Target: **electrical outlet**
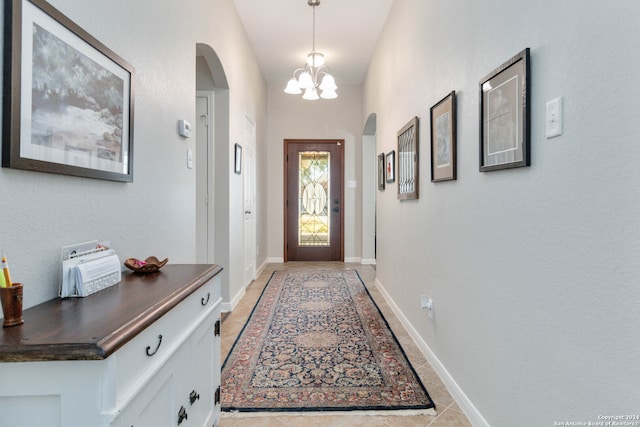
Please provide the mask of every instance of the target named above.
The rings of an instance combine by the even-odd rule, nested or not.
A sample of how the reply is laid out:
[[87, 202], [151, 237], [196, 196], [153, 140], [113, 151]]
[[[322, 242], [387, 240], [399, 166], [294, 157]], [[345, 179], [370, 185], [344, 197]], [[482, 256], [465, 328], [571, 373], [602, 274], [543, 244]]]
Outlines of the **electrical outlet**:
[[420, 298], [421, 304], [421, 308], [427, 310], [428, 312], [428, 316], [430, 320], [433, 320], [434, 316], [433, 311], [433, 301], [425, 295], [421, 295]]

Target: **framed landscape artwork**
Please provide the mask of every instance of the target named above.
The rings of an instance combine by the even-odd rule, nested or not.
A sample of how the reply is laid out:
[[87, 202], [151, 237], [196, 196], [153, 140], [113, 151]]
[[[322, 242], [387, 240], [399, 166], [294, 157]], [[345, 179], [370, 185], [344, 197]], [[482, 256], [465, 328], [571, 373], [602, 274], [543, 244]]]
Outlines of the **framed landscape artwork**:
[[133, 90], [132, 83], [133, 67], [49, 4], [41, 0], [6, 0], [5, 6], [5, 53], [2, 166], [6, 167], [127, 182], [133, 181]]
[[530, 48], [526, 48], [493, 71], [480, 81], [480, 172], [528, 166], [530, 165], [530, 100], [528, 95], [530, 91]]
[[431, 181], [436, 182], [456, 179], [456, 102], [455, 91], [452, 91], [435, 105], [430, 110], [431, 140]]

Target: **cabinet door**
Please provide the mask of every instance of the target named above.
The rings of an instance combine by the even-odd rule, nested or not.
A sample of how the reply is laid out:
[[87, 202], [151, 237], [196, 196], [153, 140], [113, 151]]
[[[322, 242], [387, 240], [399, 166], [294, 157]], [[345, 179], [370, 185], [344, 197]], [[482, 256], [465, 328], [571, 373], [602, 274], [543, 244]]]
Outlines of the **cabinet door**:
[[[218, 316], [214, 310], [208, 317], [196, 330], [191, 338], [191, 360], [190, 369], [192, 389], [188, 390], [190, 405], [188, 409], [190, 425], [199, 427], [204, 426], [209, 426], [213, 424], [214, 404], [214, 394], [215, 390], [214, 381], [214, 375], [215, 369], [219, 369], [219, 362], [217, 365], [214, 353], [215, 331], [215, 324], [218, 319]], [[194, 396], [198, 396], [197, 400]]]
[[[180, 408], [187, 408], [188, 401], [184, 397], [186, 393], [185, 388], [185, 378], [188, 374], [189, 349], [187, 345], [183, 345], [176, 352], [131, 402], [111, 426], [116, 427], [137, 427], [160, 426], [177, 426]], [[179, 425], [186, 426], [186, 419]]]
[[219, 305], [214, 313], [214, 317], [218, 320], [216, 322], [217, 324], [216, 333], [214, 337], [213, 358], [214, 362], [213, 385], [212, 390], [214, 390], [214, 394], [217, 393], [217, 398], [214, 402], [214, 420], [213, 425], [216, 426], [219, 424], [220, 420], [221, 405], [220, 400], [221, 370], [221, 311]]

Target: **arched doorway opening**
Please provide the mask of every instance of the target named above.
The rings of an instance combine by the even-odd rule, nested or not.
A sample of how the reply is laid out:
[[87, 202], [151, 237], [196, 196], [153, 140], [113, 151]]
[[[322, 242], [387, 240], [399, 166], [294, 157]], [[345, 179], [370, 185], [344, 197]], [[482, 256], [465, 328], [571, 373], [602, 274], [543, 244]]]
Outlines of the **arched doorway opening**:
[[[208, 45], [198, 43], [196, 47], [196, 141], [196, 258], [197, 262], [218, 264], [228, 266], [230, 257], [229, 238], [229, 176], [230, 172], [229, 161], [229, 88], [225, 72], [215, 51]], [[224, 301], [229, 301], [229, 269], [225, 268], [222, 273], [222, 296]]]

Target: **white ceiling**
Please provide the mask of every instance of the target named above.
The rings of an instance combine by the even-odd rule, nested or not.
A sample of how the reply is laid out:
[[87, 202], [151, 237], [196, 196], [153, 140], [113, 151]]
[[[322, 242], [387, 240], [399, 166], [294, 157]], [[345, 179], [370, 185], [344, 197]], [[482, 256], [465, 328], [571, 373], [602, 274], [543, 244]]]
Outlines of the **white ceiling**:
[[[307, 4], [307, 0], [233, 0], [242, 21], [264, 77], [268, 84], [280, 84], [283, 88], [295, 69], [304, 65], [307, 55], [312, 49], [313, 8]], [[338, 86], [342, 84], [361, 84], [393, 0], [321, 0], [320, 5], [316, 7], [316, 50], [322, 52]]]

